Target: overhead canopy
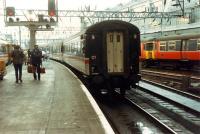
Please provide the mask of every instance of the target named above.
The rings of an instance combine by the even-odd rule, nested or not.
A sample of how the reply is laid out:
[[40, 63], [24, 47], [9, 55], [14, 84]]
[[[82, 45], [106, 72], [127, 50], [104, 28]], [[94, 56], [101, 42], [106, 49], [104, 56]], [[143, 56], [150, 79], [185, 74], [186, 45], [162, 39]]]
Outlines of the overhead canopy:
[[8, 44], [8, 42], [1, 39], [0, 40], [0, 44]]

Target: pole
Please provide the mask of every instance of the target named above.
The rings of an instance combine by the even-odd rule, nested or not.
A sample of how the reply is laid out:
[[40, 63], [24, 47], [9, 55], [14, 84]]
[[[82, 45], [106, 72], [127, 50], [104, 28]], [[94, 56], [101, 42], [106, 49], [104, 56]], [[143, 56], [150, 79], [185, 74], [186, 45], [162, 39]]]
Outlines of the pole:
[[184, 0], [183, 1], [183, 17], [185, 17], [184, 8]]
[[19, 45], [21, 48], [21, 29], [19, 25]]
[[29, 49], [31, 49], [31, 51], [34, 47], [35, 44], [36, 46], [36, 41], [35, 37], [36, 31], [34, 27], [29, 27], [30, 32], [30, 36]]

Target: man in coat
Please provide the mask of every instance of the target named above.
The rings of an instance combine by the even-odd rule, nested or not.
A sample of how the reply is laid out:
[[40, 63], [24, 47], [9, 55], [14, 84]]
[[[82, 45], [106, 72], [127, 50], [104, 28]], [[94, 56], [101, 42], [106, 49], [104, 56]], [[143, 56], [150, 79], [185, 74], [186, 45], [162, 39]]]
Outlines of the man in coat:
[[[31, 57], [31, 62], [34, 68], [36, 68], [36, 70], [35, 72], [34, 70], [33, 72], [33, 76], [36, 81], [37, 79], [40, 80], [40, 67], [42, 64], [42, 52], [38, 47], [38, 45], [35, 45], [33, 50], [31, 51], [31, 55], [30, 59]], [[38, 76], [36, 75], [36, 71], [37, 71]]]
[[22, 50], [21, 51], [20, 46], [17, 45], [13, 48], [15, 49], [11, 52], [11, 56], [13, 60], [13, 65], [15, 70], [16, 82], [17, 83], [20, 81], [22, 84], [22, 67], [24, 60], [24, 54]]

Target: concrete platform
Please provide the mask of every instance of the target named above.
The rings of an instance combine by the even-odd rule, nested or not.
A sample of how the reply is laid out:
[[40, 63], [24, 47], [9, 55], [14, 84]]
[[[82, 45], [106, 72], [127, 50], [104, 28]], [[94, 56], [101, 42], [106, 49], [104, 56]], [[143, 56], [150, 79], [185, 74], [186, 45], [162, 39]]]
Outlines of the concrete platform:
[[34, 80], [32, 74], [28, 74], [26, 70], [26, 66], [23, 66], [23, 83], [19, 84], [15, 83], [14, 69], [12, 65], [7, 68], [8, 72], [3, 81], [0, 81], [0, 134], [103, 134], [105, 133], [110, 134], [114, 133], [112, 129], [102, 113], [96, 103], [91, 96], [84, 86], [71, 72], [62, 65], [52, 61], [44, 62], [46, 69], [46, 74], [42, 74], [40, 81]]
[[164, 97], [168, 96], [167, 97], [167, 98], [173, 101], [186, 106], [189, 108], [194, 110], [195, 111], [200, 113], [200, 102], [196, 100], [189, 98], [185, 96], [181, 95], [178, 94], [167, 90], [163, 90], [162, 88], [140, 81], [139, 84], [140, 86], [146, 88], [144, 87], [149, 87], [148, 90], [150, 90], [150, 91], [160, 95]]

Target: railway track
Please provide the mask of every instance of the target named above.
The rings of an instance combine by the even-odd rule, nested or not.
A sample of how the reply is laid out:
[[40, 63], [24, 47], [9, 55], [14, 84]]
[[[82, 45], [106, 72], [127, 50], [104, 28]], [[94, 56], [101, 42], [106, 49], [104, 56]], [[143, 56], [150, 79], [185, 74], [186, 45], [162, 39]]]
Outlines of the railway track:
[[[124, 98], [118, 96], [117, 99], [112, 100], [108, 99], [105, 105], [105, 96], [102, 104], [101, 100], [99, 104], [100, 105], [105, 114], [114, 125], [117, 130], [117, 133], [123, 134], [124, 133], [144, 133], [145, 129], [150, 133], [168, 133], [177, 134], [181, 133], [188, 134], [197, 134], [200, 130], [200, 112], [195, 109], [188, 106], [189, 105], [179, 103], [176, 99], [173, 102], [168, 96], [164, 97], [158, 93], [153, 93], [148, 89], [141, 86], [136, 89], [129, 90], [126, 94]], [[200, 98], [180, 93], [177, 90], [174, 94], [178, 96], [182, 95], [188, 98], [192, 101], [200, 102]], [[164, 88], [163, 90], [168, 90]]]
[[[162, 122], [168, 126], [177, 133], [182, 133], [182, 132], [186, 133], [190, 131], [193, 133], [197, 133], [200, 132], [200, 124], [199, 126], [200, 120], [200, 108], [196, 108], [200, 106], [200, 98], [197, 96], [192, 95], [177, 91], [176, 92], [172, 91], [165, 87], [164, 88], [160, 88], [160, 92], [155, 92], [155, 86], [150, 87], [150, 86], [145, 85], [147, 84], [145, 83], [142, 85], [140, 82], [139, 90], [131, 90], [129, 93], [129, 99], [133, 101], [135, 96], [140, 96], [139, 98], [135, 98], [137, 102], [138, 99], [140, 101], [136, 103], [139, 105], [144, 109], [155, 116], [156, 117]], [[196, 107], [195, 107], [193, 102], [197, 103]], [[165, 91], [171, 92], [171, 94], [164, 92]], [[149, 106], [154, 108], [150, 110]], [[184, 101], [188, 101], [188, 105], [186, 102]], [[166, 116], [168, 118], [163, 118]], [[189, 103], [190, 100], [191, 103]], [[180, 100], [178, 99], [181, 98]]]
[[159, 83], [173, 88], [183, 91], [191, 93], [198, 95], [200, 95], [200, 75], [197, 73], [181, 72], [174, 71], [152, 70], [141, 70], [142, 78], [144, 80], [149, 80], [153, 82]]
[[136, 104], [134, 105], [124, 98], [119, 98], [121, 97], [117, 95], [111, 99], [109, 96], [103, 95], [103, 97], [95, 97], [97, 102], [107, 118], [114, 129], [116, 134], [124, 134], [143, 133], [157, 133], [162, 134], [171, 133], [171, 130], [159, 123], [152, 118], [150, 118], [150, 116], [145, 113], [140, 109], [138, 107]]
[[[128, 90], [124, 98], [119, 95], [115, 95], [111, 96], [108, 94], [94, 95], [100, 107], [110, 122], [114, 129], [117, 134], [122, 134], [127, 133], [125, 134], [140, 133], [152, 133], [167, 134], [165, 133], [174, 134], [178, 133], [191, 134], [200, 132], [200, 108], [199, 103], [200, 98], [192, 96], [188, 94], [183, 94], [177, 90], [177, 91], [173, 93], [180, 97], [186, 97], [187, 99], [181, 99], [182, 101], [190, 99], [192, 101], [198, 102], [196, 109], [192, 109], [193, 104], [182, 104], [175, 101], [172, 101], [170, 97], [171, 95], [167, 96], [162, 94], [166, 89], [166, 87], [160, 87], [160, 93], [151, 92], [154, 91], [156, 86], [152, 84], [146, 85], [149, 84], [141, 81], [136, 89]], [[83, 76], [82, 76], [76, 72], [73, 72], [82, 80], [83, 80]], [[175, 99], [179, 100], [179, 98], [172, 95]], [[173, 91], [167, 89], [169, 93]], [[119, 92], [118, 88], [116, 92]]]

